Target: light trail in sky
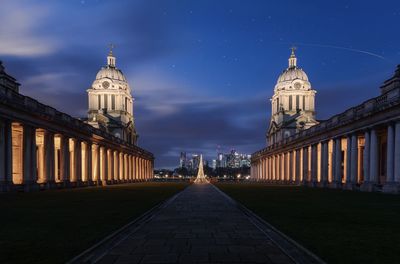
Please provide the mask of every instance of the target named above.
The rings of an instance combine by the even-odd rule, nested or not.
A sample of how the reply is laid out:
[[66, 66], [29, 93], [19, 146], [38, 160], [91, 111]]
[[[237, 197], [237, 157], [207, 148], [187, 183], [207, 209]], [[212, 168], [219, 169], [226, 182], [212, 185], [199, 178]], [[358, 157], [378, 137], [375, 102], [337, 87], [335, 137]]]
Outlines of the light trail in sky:
[[355, 52], [367, 55], [383, 60], [387, 62], [391, 62], [383, 56], [380, 55], [372, 52], [359, 49], [344, 47], [340, 46], [323, 44], [307, 43], [295, 43], [295, 45], [300, 46], [318, 47], [325, 48], [330, 48], [335, 49], [348, 51]]

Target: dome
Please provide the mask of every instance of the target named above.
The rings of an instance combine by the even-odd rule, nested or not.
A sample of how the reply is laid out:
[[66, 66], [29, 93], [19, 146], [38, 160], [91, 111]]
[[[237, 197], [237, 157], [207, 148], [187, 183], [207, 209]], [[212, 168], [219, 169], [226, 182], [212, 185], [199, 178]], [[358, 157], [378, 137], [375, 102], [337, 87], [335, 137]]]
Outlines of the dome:
[[279, 77], [277, 83], [287, 82], [288, 81], [292, 81], [298, 79], [309, 82], [308, 77], [304, 71], [300, 68], [296, 67], [290, 67], [283, 71], [283, 72]]
[[108, 78], [112, 80], [116, 80], [120, 81], [127, 82], [127, 81], [121, 70], [118, 69], [114, 67], [108, 66], [104, 67], [102, 67], [99, 71], [96, 76], [96, 80], [98, 80], [104, 78]]

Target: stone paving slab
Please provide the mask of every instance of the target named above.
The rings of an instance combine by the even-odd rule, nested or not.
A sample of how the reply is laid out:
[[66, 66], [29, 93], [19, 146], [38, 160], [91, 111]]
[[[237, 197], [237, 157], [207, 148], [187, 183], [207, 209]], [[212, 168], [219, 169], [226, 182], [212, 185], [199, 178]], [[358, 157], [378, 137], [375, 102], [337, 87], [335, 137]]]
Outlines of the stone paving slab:
[[296, 263], [286, 254], [263, 232], [228, 198], [210, 184], [193, 184], [180, 193], [173, 201], [163, 208], [149, 221], [108, 251], [97, 263], [108, 264], [149, 263]]

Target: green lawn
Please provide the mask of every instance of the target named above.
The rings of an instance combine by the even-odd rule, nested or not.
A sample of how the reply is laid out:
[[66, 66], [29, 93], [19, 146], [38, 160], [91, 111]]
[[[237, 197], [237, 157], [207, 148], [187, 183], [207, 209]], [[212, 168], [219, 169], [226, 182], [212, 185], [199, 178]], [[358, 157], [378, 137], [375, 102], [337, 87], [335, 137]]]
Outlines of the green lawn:
[[216, 184], [219, 188], [256, 213], [265, 220], [325, 260], [329, 263], [400, 263], [400, 196], [377, 193], [366, 193], [347, 191], [289, 186], [272, 186], [257, 184], [221, 184]]
[[32, 193], [12, 193], [0, 194], [0, 263], [63, 263], [89, 247], [109, 234], [145, 212], [152, 207], [186, 187], [187, 183], [137, 183], [133, 184], [117, 185], [103, 188], [85, 188], [47, 191]]

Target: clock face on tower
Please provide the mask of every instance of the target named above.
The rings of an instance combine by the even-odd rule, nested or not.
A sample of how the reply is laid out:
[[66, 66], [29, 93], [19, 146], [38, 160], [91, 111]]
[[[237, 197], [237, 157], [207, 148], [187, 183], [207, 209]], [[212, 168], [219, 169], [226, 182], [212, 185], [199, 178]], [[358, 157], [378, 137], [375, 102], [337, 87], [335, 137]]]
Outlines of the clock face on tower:
[[297, 82], [294, 84], [294, 86], [296, 89], [300, 89], [301, 87], [301, 83]]
[[110, 85], [108, 81], [104, 81], [102, 84], [103, 88], [105, 89], [109, 88]]

